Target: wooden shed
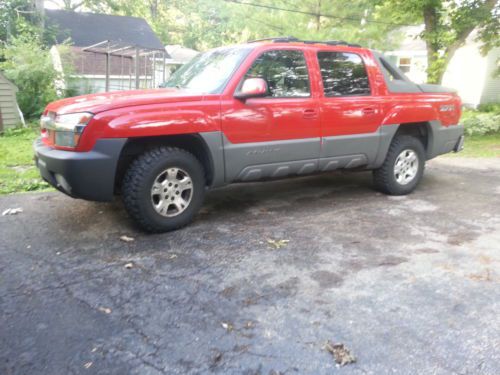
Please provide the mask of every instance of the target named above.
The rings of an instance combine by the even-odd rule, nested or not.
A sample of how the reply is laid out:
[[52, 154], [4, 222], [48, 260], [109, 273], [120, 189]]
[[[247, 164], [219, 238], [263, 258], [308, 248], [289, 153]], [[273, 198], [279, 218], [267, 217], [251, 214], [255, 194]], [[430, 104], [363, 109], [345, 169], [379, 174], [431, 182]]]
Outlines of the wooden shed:
[[19, 109], [16, 98], [17, 87], [11, 82], [0, 72], [0, 131], [6, 130], [8, 128], [24, 124], [24, 120], [22, 114]]

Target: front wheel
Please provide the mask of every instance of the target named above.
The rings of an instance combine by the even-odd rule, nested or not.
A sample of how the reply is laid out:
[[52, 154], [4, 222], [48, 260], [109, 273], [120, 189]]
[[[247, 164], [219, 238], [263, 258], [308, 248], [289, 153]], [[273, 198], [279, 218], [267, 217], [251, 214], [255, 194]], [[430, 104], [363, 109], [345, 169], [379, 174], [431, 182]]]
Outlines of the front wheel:
[[194, 155], [182, 149], [170, 147], [161, 147], [148, 151], [141, 155], [131, 164], [124, 177], [122, 189], [124, 206], [128, 213], [140, 227], [149, 232], [164, 232], [177, 229], [189, 223], [202, 205], [204, 199], [205, 185], [204, 170], [200, 163]]
[[420, 181], [424, 172], [425, 162], [425, 150], [420, 140], [412, 136], [402, 135], [395, 138], [392, 142], [383, 165], [379, 168], [373, 171], [373, 178], [375, 187], [379, 190], [387, 194], [394, 195], [403, 195], [411, 193], [416, 187]]

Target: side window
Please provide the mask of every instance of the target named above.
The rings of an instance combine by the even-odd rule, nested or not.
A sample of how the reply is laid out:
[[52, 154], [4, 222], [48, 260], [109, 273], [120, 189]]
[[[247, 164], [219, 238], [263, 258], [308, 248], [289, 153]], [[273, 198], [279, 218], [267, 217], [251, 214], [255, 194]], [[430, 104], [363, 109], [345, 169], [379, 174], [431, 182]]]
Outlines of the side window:
[[324, 89], [324, 95], [328, 97], [362, 95], [370, 95], [371, 93], [367, 72], [364, 64], [360, 56], [354, 53], [332, 52], [318, 52], [318, 59], [321, 71]]
[[310, 96], [310, 90], [308, 70], [303, 52], [294, 50], [276, 50], [266, 52], [259, 56], [248, 71], [244, 78], [263, 78], [267, 83], [269, 91], [269, 97], [283, 98], [290, 97], [306, 97]]

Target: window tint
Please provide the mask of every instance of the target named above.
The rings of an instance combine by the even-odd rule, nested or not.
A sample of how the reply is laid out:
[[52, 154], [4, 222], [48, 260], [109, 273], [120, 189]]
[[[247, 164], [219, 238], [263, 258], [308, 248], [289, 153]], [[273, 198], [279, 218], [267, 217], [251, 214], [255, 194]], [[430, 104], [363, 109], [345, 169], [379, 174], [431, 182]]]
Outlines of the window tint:
[[269, 91], [269, 97], [306, 97], [310, 96], [310, 88], [309, 83], [308, 70], [304, 56], [302, 51], [283, 50], [267, 51], [256, 59], [244, 78], [263, 78], [267, 83]]
[[331, 52], [318, 52], [318, 58], [322, 76], [324, 88], [324, 93], [326, 97], [356, 95], [371, 95], [368, 76], [363, 62], [360, 56], [353, 53]]

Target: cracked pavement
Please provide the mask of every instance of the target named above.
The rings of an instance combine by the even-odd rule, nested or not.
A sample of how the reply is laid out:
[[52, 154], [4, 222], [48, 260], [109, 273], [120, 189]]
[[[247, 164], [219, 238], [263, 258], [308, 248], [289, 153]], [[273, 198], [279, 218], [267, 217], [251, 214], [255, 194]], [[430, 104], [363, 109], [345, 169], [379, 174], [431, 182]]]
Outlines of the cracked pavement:
[[[193, 224], [175, 232], [159, 235], [147, 235], [134, 228], [119, 202], [102, 204], [70, 199], [59, 193], [24, 194], [0, 197], [0, 213], [7, 208], [22, 207], [24, 212], [0, 218], [0, 374], [23, 374], [247, 374], [500, 374], [500, 159], [468, 161], [460, 158], [440, 158], [429, 163], [421, 186], [409, 197], [389, 197], [371, 190], [371, 173], [339, 173], [271, 182], [234, 185], [210, 192], [203, 208]], [[338, 368], [331, 354], [323, 348], [327, 340], [345, 345], [358, 361]], [[285, 247], [277, 249], [266, 240], [289, 240]], [[119, 240], [123, 234], [135, 238], [131, 243]]]

